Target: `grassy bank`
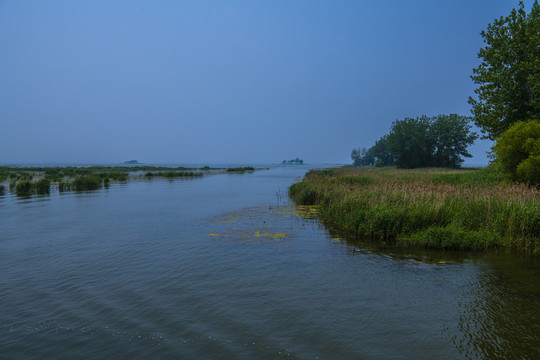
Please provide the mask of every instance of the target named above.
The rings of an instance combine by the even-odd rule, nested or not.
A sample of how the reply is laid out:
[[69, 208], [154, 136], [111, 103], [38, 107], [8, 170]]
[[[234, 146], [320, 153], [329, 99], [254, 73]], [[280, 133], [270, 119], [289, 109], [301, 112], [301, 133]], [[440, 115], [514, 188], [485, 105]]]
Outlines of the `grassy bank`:
[[486, 169], [476, 170], [451, 170], [431, 169], [409, 170], [385, 169], [349, 169], [311, 170], [302, 181], [291, 186], [289, 191], [290, 195], [297, 203], [306, 205], [319, 204], [320, 217], [327, 227], [343, 236], [357, 239], [390, 242], [398, 246], [419, 246], [431, 248], [474, 250], [482, 250], [495, 247], [520, 250], [540, 255], [540, 191], [526, 186], [505, 183], [501, 176]]

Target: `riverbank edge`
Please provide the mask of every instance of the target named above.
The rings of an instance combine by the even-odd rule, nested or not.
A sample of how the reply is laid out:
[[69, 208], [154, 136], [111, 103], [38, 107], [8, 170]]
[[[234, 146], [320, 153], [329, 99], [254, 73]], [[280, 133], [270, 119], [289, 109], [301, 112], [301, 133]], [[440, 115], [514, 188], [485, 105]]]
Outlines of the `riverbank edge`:
[[348, 239], [382, 243], [398, 247], [417, 247], [438, 249], [482, 251], [495, 248], [540, 255], [540, 190], [521, 184], [511, 184], [489, 169], [466, 169], [460, 170], [434, 169], [401, 170], [393, 168], [378, 169], [372, 168], [335, 168], [309, 171], [301, 181], [289, 187], [289, 195], [298, 205], [318, 205], [320, 219], [328, 230]]

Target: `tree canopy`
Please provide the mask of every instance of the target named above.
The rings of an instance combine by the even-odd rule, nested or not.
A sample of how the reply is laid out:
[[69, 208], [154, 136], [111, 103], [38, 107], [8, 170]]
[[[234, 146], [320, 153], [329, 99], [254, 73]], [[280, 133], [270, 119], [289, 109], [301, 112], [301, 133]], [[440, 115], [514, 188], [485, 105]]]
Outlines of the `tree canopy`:
[[434, 166], [441, 167], [456, 168], [460, 167], [464, 160], [463, 157], [472, 157], [467, 150], [468, 146], [474, 143], [478, 136], [475, 132], [471, 132], [470, 119], [469, 117], [461, 116], [454, 114], [448, 115], [440, 115], [432, 119], [429, 129], [429, 137], [433, 140], [434, 150], [432, 157], [432, 162]]
[[388, 148], [395, 160], [397, 166], [403, 168], [432, 167], [440, 167], [459, 168], [464, 161], [463, 157], [471, 157], [466, 148], [478, 138], [476, 133], [470, 131], [470, 118], [454, 114], [440, 115], [433, 117], [422, 116], [417, 118], [407, 118], [395, 121], [387, 138]]
[[387, 139], [387, 134], [375, 142], [375, 145], [368, 149], [364, 147], [362, 148], [354, 149], [351, 154], [351, 157], [353, 161], [353, 165], [358, 167], [361, 166], [389, 166], [394, 164], [394, 159], [392, 155], [388, 150]]
[[354, 166], [387, 166], [395, 164], [400, 168], [438, 167], [459, 168], [464, 161], [463, 157], [471, 157], [466, 148], [478, 138], [477, 133], [471, 132], [470, 117], [453, 114], [449, 115], [440, 115], [433, 117], [423, 116], [416, 118], [407, 118], [393, 122], [390, 133], [382, 137], [370, 148], [360, 148], [352, 151], [351, 156]]
[[478, 67], [473, 69], [472, 80], [480, 86], [475, 91], [478, 99], [469, 98], [475, 123], [482, 131], [485, 138], [495, 140], [514, 123], [533, 119], [540, 120], [540, 6], [536, 0], [529, 14], [525, 11], [523, 2], [506, 17], [502, 17], [487, 26], [487, 30], [481, 32], [486, 46], [480, 49], [478, 56], [482, 61]]

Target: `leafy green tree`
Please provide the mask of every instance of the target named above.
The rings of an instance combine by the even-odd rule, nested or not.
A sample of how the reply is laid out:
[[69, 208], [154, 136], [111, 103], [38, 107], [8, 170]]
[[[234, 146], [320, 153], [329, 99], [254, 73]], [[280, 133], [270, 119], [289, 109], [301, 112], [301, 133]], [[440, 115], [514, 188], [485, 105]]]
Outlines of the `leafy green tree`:
[[391, 130], [387, 137], [387, 143], [388, 149], [395, 159], [396, 166], [403, 168], [413, 168], [431, 166], [432, 160], [432, 155], [435, 147], [429, 129], [431, 120], [426, 115], [418, 118], [406, 118], [403, 120], [396, 120], [392, 125]]
[[540, 120], [540, 6], [536, 0], [532, 7], [531, 11], [528, 15], [521, 0], [518, 9], [513, 9], [510, 15], [501, 18], [488, 25], [487, 30], [480, 32], [487, 46], [480, 49], [478, 55], [483, 61], [477, 68], [473, 69], [472, 80], [480, 86], [475, 90], [478, 99], [469, 98], [475, 123], [482, 131], [485, 138], [495, 140], [514, 123], [530, 119]]
[[496, 158], [496, 163], [502, 172], [508, 175], [514, 180], [540, 185], [540, 122], [536, 120], [531, 120], [527, 122], [518, 122], [514, 124], [502, 134], [493, 148]]
[[370, 150], [364, 147], [356, 149], [354, 149], [351, 154], [351, 157], [353, 161], [353, 165], [357, 167], [364, 166], [371, 166], [375, 163], [375, 158]]
[[457, 168], [461, 166], [464, 160], [463, 157], [473, 157], [466, 149], [479, 137], [476, 133], [471, 132], [470, 119], [469, 117], [461, 116], [454, 113], [449, 115], [439, 115], [433, 118], [429, 127], [430, 137], [434, 144], [434, 151], [432, 161], [432, 166], [452, 168]]
[[471, 157], [466, 148], [478, 138], [476, 133], [471, 133], [470, 118], [454, 114], [431, 117], [424, 116], [417, 118], [407, 118], [395, 121], [388, 136], [380, 140], [386, 142], [388, 150], [398, 167], [407, 168], [430, 167], [428, 166], [458, 168], [464, 161], [463, 157]]
[[385, 135], [376, 141], [374, 146], [368, 150], [375, 158], [375, 166], [389, 166], [394, 164], [394, 158], [390, 152], [388, 148], [388, 135]]

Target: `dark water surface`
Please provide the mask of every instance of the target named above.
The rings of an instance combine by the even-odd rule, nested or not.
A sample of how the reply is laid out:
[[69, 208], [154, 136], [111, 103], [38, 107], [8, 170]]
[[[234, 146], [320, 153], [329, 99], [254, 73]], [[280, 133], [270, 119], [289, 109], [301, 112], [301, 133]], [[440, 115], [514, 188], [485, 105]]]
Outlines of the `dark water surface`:
[[10, 194], [0, 197], [0, 359], [155, 359], [159, 358], [198, 359], [453, 359], [540, 358], [540, 264], [536, 259], [502, 254], [477, 255], [457, 253], [377, 251], [366, 246], [352, 246], [330, 234], [313, 218], [316, 209], [288, 204], [285, 189], [306, 171], [307, 167], [280, 167], [243, 175], [218, 175], [192, 180], [134, 182], [88, 193], [52, 193], [48, 196], [20, 199]]

